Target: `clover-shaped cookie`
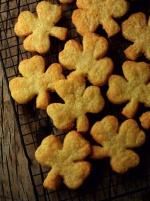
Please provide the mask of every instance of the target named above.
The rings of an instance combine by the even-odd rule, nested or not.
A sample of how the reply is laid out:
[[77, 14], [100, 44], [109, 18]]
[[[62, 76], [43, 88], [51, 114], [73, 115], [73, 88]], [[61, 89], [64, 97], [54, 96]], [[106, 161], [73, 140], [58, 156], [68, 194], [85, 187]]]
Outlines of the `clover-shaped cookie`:
[[99, 25], [102, 25], [103, 28], [107, 33], [109, 37], [112, 36], [118, 32], [119, 32], [120, 28], [116, 21], [112, 18], [117, 18], [122, 16], [127, 12], [128, 6], [126, 0], [77, 0], [77, 7], [80, 9], [77, 9], [73, 12], [72, 19], [73, 22], [76, 27], [78, 32], [82, 35], [83, 35], [88, 32], [95, 32]]
[[139, 103], [143, 103], [145, 106], [150, 107], [150, 86], [149, 82], [150, 78], [150, 65], [144, 62], [141, 62], [125, 61], [122, 68], [123, 69], [124, 79], [123, 77], [118, 75], [114, 75], [110, 76], [109, 83], [109, 88], [107, 94], [108, 97], [111, 102], [115, 104], [119, 104], [129, 102], [123, 109], [122, 113], [127, 117], [129, 118], [133, 117], [137, 110], [139, 105]]
[[138, 165], [140, 160], [139, 157], [134, 151], [130, 150], [132, 148], [138, 147], [142, 145], [145, 141], [145, 135], [143, 131], [139, 129], [138, 125], [135, 120], [130, 119], [125, 121], [119, 126], [117, 118], [113, 116], [107, 116], [100, 121], [95, 123], [91, 130], [91, 134], [95, 141], [101, 145], [102, 146], [93, 146], [93, 149], [92, 158], [97, 159], [102, 159], [106, 157], [110, 157], [111, 161], [111, 165], [113, 170], [118, 173], [125, 173], [129, 169], [134, 167]]
[[33, 14], [29, 11], [25, 11], [21, 12], [18, 18], [18, 21], [15, 26], [15, 32], [17, 36], [27, 36], [23, 43], [24, 47], [27, 51], [36, 51], [40, 53], [44, 53], [47, 52], [50, 46], [50, 41], [49, 36], [53, 36], [61, 40], [63, 40], [66, 38], [67, 30], [66, 28], [59, 27], [54, 25], [60, 20], [61, 16], [61, 7], [57, 5], [51, 4], [52, 3], [45, 1], [41, 1], [43, 2], [38, 3], [37, 8], [36, 6], [37, 15]]
[[[9, 86], [11, 94], [13, 98], [17, 103], [22, 104], [28, 103], [31, 100], [37, 95], [36, 102], [36, 106], [37, 108], [46, 109], [47, 106], [49, 102], [49, 95], [48, 90], [53, 92], [53, 84], [57, 81], [61, 79], [65, 79], [62, 73], [62, 69], [60, 65], [56, 63], [51, 65], [45, 72], [45, 66], [44, 59], [40, 56], [33, 56], [32, 58], [23, 60], [20, 64], [19, 67], [19, 71], [22, 75], [22, 77], [18, 77], [14, 78], [9, 82]], [[52, 86], [47, 86], [50, 84]]]
[[72, 72], [75, 73], [81, 74], [86, 77], [87, 77], [90, 82], [94, 85], [96, 85], [100, 86], [104, 84], [111, 73], [113, 69], [113, 63], [111, 59], [107, 57], [104, 57], [106, 53], [108, 48], [108, 44], [107, 40], [103, 37], [99, 37], [98, 35], [91, 33], [87, 33], [83, 38], [83, 48], [77, 41], [73, 40], [70, 40], [66, 42], [64, 50], [59, 54], [59, 62], [66, 68], [70, 70], [76, 70]]
[[142, 127], [146, 129], [150, 129], [150, 111], [146, 111], [148, 112], [143, 113], [140, 118], [140, 120]]
[[89, 175], [91, 167], [90, 163], [85, 161], [85, 158], [91, 153], [91, 149], [90, 145], [86, 140], [82, 138], [80, 134], [75, 131], [71, 131], [66, 135], [63, 144], [61, 141], [57, 136], [51, 135], [47, 137], [43, 140], [41, 144], [38, 148], [35, 153], [35, 156], [37, 160], [41, 165], [45, 165], [46, 166], [51, 167], [51, 169], [46, 178], [44, 181], [44, 187], [51, 189], [57, 189], [60, 184], [62, 178], [67, 187], [74, 189], [78, 188], [83, 182], [88, 175]]
[[77, 131], [79, 131], [84, 132], [88, 130], [89, 124], [88, 117], [87, 119], [86, 113], [97, 113], [101, 111], [103, 109], [104, 105], [104, 100], [102, 96], [99, 88], [95, 86], [90, 86], [86, 88], [86, 83], [83, 77], [78, 75], [72, 75], [67, 78], [67, 80], [58, 81], [55, 85], [55, 90], [58, 95], [63, 99], [64, 103], [54, 103], [50, 104], [47, 108], [47, 112], [48, 114], [52, 119], [55, 126], [59, 129], [64, 130], [72, 128], [74, 125], [75, 121], [77, 121]]
[[130, 16], [122, 25], [122, 32], [124, 37], [130, 41], [134, 43], [128, 47], [124, 52], [128, 59], [135, 60], [142, 54], [144, 54], [147, 59], [150, 59], [150, 20], [147, 20], [145, 14], [140, 12]]

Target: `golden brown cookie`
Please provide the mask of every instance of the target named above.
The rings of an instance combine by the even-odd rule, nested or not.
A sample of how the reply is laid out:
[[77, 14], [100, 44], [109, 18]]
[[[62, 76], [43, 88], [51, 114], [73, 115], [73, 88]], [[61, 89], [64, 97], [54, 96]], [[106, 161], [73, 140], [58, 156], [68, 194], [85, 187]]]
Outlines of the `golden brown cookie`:
[[122, 27], [122, 32], [124, 37], [128, 40], [134, 43], [131, 45], [124, 51], [127, 58], [132, 60], [136, 60], [141, 54], [144, 54], [147, 59], [150, 59], [150, 20], [147, 20], [145, 14], [141, 12], [133, 14], [127, 19], [127, 20], [123, 22]]
[[77, 131], [79, 131], [84, 132], [88, 130], [89, 124], [88, 117], [87, 119], [86, 113], [97, 113], [101, 111], [103, 109], [104, 105], [104, 100], [102, 96], [99, 88], [95, 86], [90, 86], [86, 88], [86, 83], [83, 77], [78, 75], [70, 75], [66, 80], [58, 81], [55, 85], [55, 90], [56, 92], [64, 102], [65, 103], [55, 103], [51, 104], [47, 107], [47, 111], [48, 115], [52, 118], [53, 122], [54, 125], [59, 129], [63, 130], [70, 129], [74, 126], [76, 120], [76, 122]]
[[55, 190], [59, 187], [61, 180], [61, 178], [68, 188], [75, 189], [79, 187], [90, 173], [91, 167], [90, 163], [85, 161], [85, 158], [91, 153], [91, 149], [90, 145], [86, 140], [82, 138], [80, 134], [75, 131], [71, 131], [66, 135], [63, 144], [61, 141], [57, 136], [51, 135], [47, 137], [43, 140], [41, 144], [38, 148], [35, 153], [35, 157], [38, 162], [42, 165], [43, 165], [47, 166], [52, 168], [51, 169], [43, 183], [44, 187]]
[[124, 103], [129, 102], [123, 109], [122, 112], [126, 117], [131, 118], [134, 116], [139, 106], [139, 103], [143, 103], [145, 106], [150, 107], [150, 83], [149, 85], [150, 77], [150, 67], [149, 63], [141, 62], [125, 61], [122, 68], [123, 70], [124, 77], [118, 75], [114, 75], [110, 76], [109, 83], [109, 88], [107, 92], [107, 96], [110, 101], [115, 104], [120, 104]]
[[91, 130], [91, 134], [95, 141], [101, 145], [102, 146], [93, 146], [93, 150], [92, 157], [94, 159], [102, 159], [106, 157], [110, 157], [110, 162], [113, 170], [118, 173], [125, 173], [129, 169], [134, 167], [138, 165], [140, 161], [140, 160], [139, 156], [133, 151], [129, 149], [134, 148], [141, 146], [145, 141], [145, 135], [143, 131], [139, 129], [138, 125], [135, 120], [130, 119], [125, 121], [119, 126], [119, 124], [117, 118], [113, 116], [107, 116], [100, 121], [95, 123], [93, 126]]
[[140, 120], [142, 127], [146, 129], [150, 129], [150, 111], [146, 111], [148, 112], [143, 113], [140, 118]]
[[61, 40], [63, 40], [66, 38], [67, 30], [68, 29], [56, 26], [54, 25], [60, 20], [61, 16], [61, 6], [55, 5], [49, 2], [45, 1], [41, 1], [37, 6], [36, 9], [37, 15], [33, 14], [29, 11], [25, 11], [21, 12], [18, 18], [18, 22], [16, 24], [14, 29], [17, 36], [27, 36], [24, 41], [23, 43], [24, 47], [27, 51], [35, 51], [41, 53], [46, 53], [48, 50], [50, 46], [50, 40], [49, 36], [53, 36]]
[[87, 77], [90, 82], [94, 85], [101, 86], [106, 83], [107, 80], [113, 69], [113, 64], [112, 60], [108, 57], [104, 57], [108, 49], [108, 43], [106, 39], [97, 35], [92, 33], [87, 33], [83, 38], [83, 47], [78, 42], [74, 40], [70, 40], [66, 43], [63, 51], [59, 53], [59, 61], [66, 69], [70, 70], [74, 70], [73, 73], [81, 74], [85, 77]]
[[126, 13], [128, 9], [128, 5], [126, 0], [77, 0], [77, 5], [78, 9], [77, 9], [73, 12], [72, 19], [73, 23], [77, 29], [77, 30], [81, 35], [85, 35], [88, 32], [95, 32], [99, 25], [102, 25], [103, 29], [105, 30], [109, 37], [114, 35], [120, 31], [120, 28], [118, 24], [113, 18], [117, 18], [122, 16]]
[[[18, 77], [14, 78], [9, 82], [9, 86], [11, 94], [13, 98], [17, 103], [22, 104], [28, 103], [30, 101], [36, 96], [37, 96], [36, 101], [36, 106], [37, 108], [46, 109], [46, 108], [49, 103], [49, 95], [48, 90], [53, 92], [53, 84], [57, 81], [61, 79], [65, 79], [62, 73], [62, 69], [60, 65], [56, 63], [51, 65], [45, 72], [45, 64], [44, 59], [40, 56], [33, 56], [32, 58], [21, 61], [19, 65], [19, 72], [21, 73], [22, 77]], [[49, 84], [51, 84], [51, 88], [50, 86], [48, 87]]]

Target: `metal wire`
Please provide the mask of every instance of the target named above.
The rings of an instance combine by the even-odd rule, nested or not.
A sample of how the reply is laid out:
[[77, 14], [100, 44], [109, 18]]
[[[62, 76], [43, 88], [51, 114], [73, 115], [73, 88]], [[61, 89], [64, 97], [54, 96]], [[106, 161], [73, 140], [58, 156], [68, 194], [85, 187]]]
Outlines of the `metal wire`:
[[[93, 167], [92, 174], [83, 187], [75, 191], [68, 190], [64, 185], [57, 191], [48, 191], [44, 189], [42, 184], [48, 170], [37, 165], [37, 164], [34, 160], [34, 152], [37, 146], [45, 136], [49, 134], [53, 129], [51, 122], [47, 116], [46, 113], [36, 110], [33, 103], [23, 106], [16, 105], [12, 99], [12, 105], [13, 105], [18, 126], [24, 149], [29, 162], [29, 169], [37, 200], [54, 201], [109, 201], [113, 200], [120, 201], [128, 200], [145, 201], [147, 195], [150, 195], [150, 162], [148, 151], [150, 154], [150, 138], [144, 148], [139, 151], [142, 158], [141, 165], [134, 170], [123, 176], [114, 174], [111, 170], [108, 161], [93, 162]], [[22, 46], [22, 40], [16, 37], [13, 30], [14, 24], [19, 13], [23, 10], [29, 10], [34, 11], [38, 0], [27, 0], [23, 1], [17, 0], [1, 0], [0, 21], [1, 33], [0, 31], [1, 52], [0, 56], [2, 65], [7, 83], [13, 77], [18, 75], [18, 63], [24, 58], [28, 58], [32, 55], [24, 50]], [[72, 38], [79, 39], [74, 27], [71, 22], [71, 14], [76, 5], [72, 4], [64, 7], [63, 18], [61, 21], [63, 25], [69, 28], [68, 39]], [[121, 57], [114, 55], [123, 50], [122, 44], [127, 44], [119, 41], [122, 40], [119, 35], [119, 39], [115, 43], [113, 39], [109, 41], [113, 48], [110, 50], [110, 54], [118, 66], [123, 59], [121, 53]], [[49, 64], [57, 60], [57, 53], [64, 47], [64, 43], [54, 39], [52, 42], [56, 48], [46, 55], [45, 58]], [[135, 2], [131, 3], [131, 10], [134, 5], [134, 11], [138, 11], [138, 9], [142, 7], [145, 11], [148, 6], [146, 1], [137, 0], [135, 9]], [[114, 112], [113, 105], [110, 111]], [[116, 69], [116, 73], [121, 70]], [[5, 194], [4, 199], [8, 196]], [[145, 8], [143, 5], [145, 1]]]

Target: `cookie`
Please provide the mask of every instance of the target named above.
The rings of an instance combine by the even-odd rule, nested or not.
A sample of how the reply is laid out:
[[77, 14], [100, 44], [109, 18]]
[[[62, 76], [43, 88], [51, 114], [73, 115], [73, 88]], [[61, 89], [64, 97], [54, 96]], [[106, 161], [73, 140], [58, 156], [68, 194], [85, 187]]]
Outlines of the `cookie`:
[[[65, 79], [62, 73], [62, 68], [59, 63], [58, 65], [57, 63], [53, 64], [45, 71], [45, 64], [44, 59], [40, 56], [33, 56], [32, 58], [21, 61], [19, 65], [19, 72], [21, 73], [22, 77], [18, 77], [14, 78], [9, 82], [9, 86], [11, 94], [11, 95], [16, 102], [20, 104], [24, 104], [29, 102], [30, 101], [36, 96], [36, 106], [37, 108], [46, 109], [46, 108], [49, 103], [49, 92], [54, 90], [53, 88], [53, 84], [57, 81], [61, 79]], [[47, 85], [51, 84], [51, 87]]]
[[113, 69], [113, 64], [112, 60], [108, 57], [105, 57], [106, 53], [108, 49], [108, 44], [107, 40], [103, 37], [101, 37], [93, 33], [89, 33], [84, 35], [83, 40], [83, 47], [81, 44], [74, 40], [70, 40], [66, 43], [63, 51], [59, 53], [59, 62], [67, 69], [73, 71], [74, 69], [73, 73], [81, 74], [85, 77], [87, 77], [90, 82], [94, 85], [101, 86], [106, 83], [107, 80]]
[[86, 157], [91, 153], [91, 148], [89, 142], [82, 138], [80, 134], [75, 131], [71, 131], [66, 135], [63, 144], [59, 138], [53, 135], [46, 137], [38, 148], [35, 153], [35, 157], [38, 162], [42, 165], [44, 165], [50, 167], [51, 169], [44, 181], [43, 185], [47, 188], [55, 190], [59, 187], [62, 178], [65, 184], [68, 188], [75, 189], [79, 187], [84, 181], [89, 174], [90, 174], [91, 166], [89, 162], [85, 161]]
[[124, 37], [128, 40], [134, 43], [128, 47], [124, 52], [127, 58], [131, 60], [136, 60], [140, 55], [144, 54], [147, 59], [150, 59], [150, 45], [149, 47], [150, 41], [150, 20], [147, 20], [145, 14], [141, 12], [137, 12], [139, 13], [132, 14], [127, 20], [123, 22], [122, 27], [122, 32]]
[[101, 25], [108, 35], [110, 37], [114, 35], [120, 31], [120, 28], [118, 24], [114, 19], [122, 16], [126, 13], [128, 9], [128, 5], [126, 0], [77, 0], [77, 5], [78, 9], [77, 9], [73, 12], [72, 19], [73, 23], [75, 26], [77, 30], [81, 35], [85, 35], [88, 32], [95, 32], [99, 25]]
[[53, 123], [56, 127], [57, 128], [61, 130], [66, 130], [71, 129], [74, 125], [75, 124], [77, 128], [77, 131], [83, 132], [87, 131], [89, 127], [89, 122], [86, 113], [97, 113], [101, 111], [103, 109], [104, 105], [104, 100], [101, 94], [99, 87], [94, 86], [90, 86], [86, 88], [86, 84], [85, 79], [81, 76], [77, 75], [74, 75], [70, 76], [65, 80], [58, 81], [55, 85], [55, 90], [56, 92], [63, 101], [64, 102], [54, 103], [50, 104], [47, 108], [47, 112], [49, 116], [53, 121]]
[[139, 156], [133, 151], [129, 149], [138, 147], [142, 145], [145, 141], [145, 135], [143, 131], [139, 128], [137, 122], [131, 119], [124, 121], [119, 127], [119, 124], [117, 118], [113, 116], [106, 116], [100, 121], [95, 123], [93, 126], [91, 130], [91, 134], [94, 139], [101, 146], [93, 146], [93, 150], [92, 157], [94, 159], [102, 159], [108, 157], [110, 157], [110, 162], [113, 170], [118, 173], [124, 173], [128, 171], [129, 169], [134, 167], [138, 165], [140, 161], [140, 160]]
[[49, 50], [50, 46], [50, 40], [49, 36], [52, 36], [57, 38], [61, 40], [63, 40], [66, 38], [67, 30], [68, 29], [56, 26], [54, 25], [60, 20], [61, 16], [61, 6], [55, 5], [49, 2], [45, 1], [41, 1], [37, 6], [36, 9], [37, 15], [34, 14], [29, 11], [25, 11], [21, 12], [18, 18], [18, 20], [15, 26], [14, 30], [17, 36], [24, 37], [26, 37], [23, 43], [25, 50], [30, 51], [35, 51], [39, 53], [45, 53]]
[[145, 106], [150, 107], [150, 86], [149, 82], [150, 78], [150, 65], [147, 63], [143, 62], [125, 61], [122, 68], [123, 70], [124, 77], [118, 75], [114, 75], [110, 76], [109, 83], [109, 88], [107, 92], [107, 96], [110, 101], [115, 104], [120, 104], [128, 102], [122, 111], [122, 114], [129, 118], [132, 118], [135, 114], [139, 106], [139, 103], [143, 103]]
[[150, 129], [150, 111], [146, 111], [148, 112], [143, 113], [140, 118], [140, 120], [142, 127], [146, 129]]

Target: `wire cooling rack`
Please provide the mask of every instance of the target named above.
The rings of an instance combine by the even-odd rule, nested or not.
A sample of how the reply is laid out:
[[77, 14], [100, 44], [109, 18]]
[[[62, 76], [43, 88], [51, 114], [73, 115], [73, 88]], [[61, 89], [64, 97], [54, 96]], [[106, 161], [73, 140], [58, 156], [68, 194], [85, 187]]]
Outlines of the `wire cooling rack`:
[[[150, 200], [150, 159], [149, 155], [150, 151], [150, 138], [148, 135], [146, 144], [142, 148], [138, 150], [141, 158], [141, 162], [139, 166], [125, 175], [118, 175], [112, 172], [108, 160], [104, 161], [94, 162], [92, 174], [81, 188], [75, 191], [68, 190], [64, 185], [57, 191], [49, 191], [43, 188], [42, 184], [48, 170], [39, 166], [34, 159], [34, 151], [44, 137], [53, 131], [56, 135], [64, 135], [57, 132], [55, 128], [53, 128], [52, 124], [46, 113], [39, 110], [36, 110], [33, 102], [24, 106], [16, 105], [12, 99], [12, 104], [14, 108], [16, 118], [22, 141], [22, 144], [29, 162], [29, 169], [37, 200], [41, 201], [109, 201], [113, 200], [118, 201], [146, 201]], [[37, 0], [1, 0], [0, 21], [1, 33], [0, 31], [1, 51], [0, 56], [3, 69], [7, 84], [11, 78], [18, 75], [18, 63], [24, 58], [30, 58], [32, 55], [24, 50], [22, 46], [22, 40], [16, 37], [13, 30], [14, 24], [20, 11], [25, 10], [35, 11], [35, 8], [38, 2]], [[127, 46], [128, 42], [123, 39], [120, 34], [119, 34], [110, 40], [110, 55], [113, 59], [115, 63], [115, 73], [120, 72], [122, 62], [124, 61], [123, 50]], [[61, 25], [69, 28], [68, 39], [73, 38], [80, 39], [71, 22], [71, 15], [72, 11], [75, 7], [75, 4], [71, 4], [63, 7], [63, 16], [60, 22]], [[130, 12], [122, 19], [124, 19], [131, 13], [138, 11], [143, 11], [147, 14], [150, 14], [150, 4], [148, 0], [132, 0], [131, 2]], [[52, 62], [57, 62], [57, 55], [60, 50], [62, 50], [64, 43], [54, 39], [52, 41], [52, 47], [55, 47], [45, 57], [48, 66]], [[120, 109], [118, 106], [117, 108], [111, 105], [106, 103], [105, 111], [100, 115], [103, 116], [108, 113], [118, 115]], [[106, 36], [103, 31], [99, 33]], [[105, 92], [105, 88], [101, 90]]]

